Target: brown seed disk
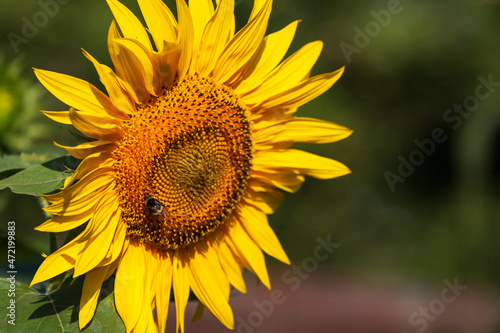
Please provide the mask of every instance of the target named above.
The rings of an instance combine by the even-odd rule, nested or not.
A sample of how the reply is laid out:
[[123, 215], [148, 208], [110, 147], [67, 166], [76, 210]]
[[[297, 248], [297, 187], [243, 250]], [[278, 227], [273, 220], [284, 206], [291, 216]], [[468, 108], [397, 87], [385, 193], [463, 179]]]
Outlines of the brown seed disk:
[[127, 225], [127, 235], [160, 249], [173, 249], [186, 246], [199, 240], [216, 229], [234, 209], [246, 187], [251, 168], [252, 150], [250, 123], [246, 107], [240, 103], [231, 89], [195, 75], [191, 75], [163, 90], [160, 96], [151, 99], [147, 104], [139, 105], [137, 112], [124, 122], [124, 135], [114, 152], [115, 161], [114, 168], [122, 216]]

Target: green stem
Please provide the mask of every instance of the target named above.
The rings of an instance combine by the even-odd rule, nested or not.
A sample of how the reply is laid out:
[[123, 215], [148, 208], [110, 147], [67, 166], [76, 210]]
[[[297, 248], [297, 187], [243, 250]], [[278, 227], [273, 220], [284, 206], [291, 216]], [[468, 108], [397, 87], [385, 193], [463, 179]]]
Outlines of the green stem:
[[57, 238], [55, 233], [51, 232], [49, 234], [49, 253], [51, 254], [57, 251]]

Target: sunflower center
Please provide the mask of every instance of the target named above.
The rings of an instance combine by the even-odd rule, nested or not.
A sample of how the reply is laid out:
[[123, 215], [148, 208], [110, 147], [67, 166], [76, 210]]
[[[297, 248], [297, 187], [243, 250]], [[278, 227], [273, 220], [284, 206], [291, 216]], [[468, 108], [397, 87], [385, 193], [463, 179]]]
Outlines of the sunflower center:
[[249, 120], [245, 106], [241, 105], [231, 89], [195, 75], [191, 75], [164, 90], [160, 96], [153, 98], [146, 104], [139, 106], [137, 111], [124, 125], [124, 135], [114, 152], [117, 189], [123, 219], [127, 225], [127, 235], [161, 249], [173, 249], [186, 246], [201, 239], [216, 229], [234, 209], [246, 187], [251, 167], [252, 149]]

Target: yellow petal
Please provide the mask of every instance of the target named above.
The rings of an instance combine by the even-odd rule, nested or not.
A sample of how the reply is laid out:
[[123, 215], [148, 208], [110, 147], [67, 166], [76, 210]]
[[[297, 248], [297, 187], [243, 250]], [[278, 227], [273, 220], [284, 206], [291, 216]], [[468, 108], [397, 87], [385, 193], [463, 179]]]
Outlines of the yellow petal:
[[254, 111], [251, 115], [251, 119], [253, 123], [253, 128], [254, 134], [260, 130], [273, 125], [279, 123], [283, 122], [289, 119], [297, 110], [297, 108], [292, 108], [288, 109], [284, 108], [275, 108], [271, 109], [254, 109]]
[[266, 214], [259, 210], [248, 205], [241, 205], [239, 208], [239, 219], [243, 226], [254, 242], [262, 248], [266, 253], [287, 264], [291, 264], [278, 239], [268, 223]]
[[[217, 252], [212, 249], [217, 247], [217, 243], [212, 243], [211, 245], [202, 251], [203, 254], [208, 262], [209, 266], [211, 267], [212, 275], [214, 278], [214, 282], [217, 286], [227, 303], [229, 301], [230, 291], [230, 287], [227, 275], [225, 275], [220, 262], [219, 257]], [[201, 243], [198, 243], [197, 246], [199, 248]]]
[[182, 48], [178, 44], [165, 42], [162, 52], [154, 53], [152, 56], [156, 65], [158, 69], [159, 75], [161, 75], [159, 82], [162, 82], [164, 86], [170, 86], [173, 82], [175, 78], [178, 68], [179, 62], [182, 52]]
[[195, 322], [201, 319], [202, 318], [205, 307], [204, 304], [198, 301], [197, 306], [197, 307], [193, 316], [192, 321], [193, 322]]
[[282, 169], [287, 169], [294, 170], [309, 176], [321, 179], [326, 179], [338, 177], [350, 173], [350, 170], [340, 162], [303, 151], [292, 149], [288, 149], [284, 150], [280, 150], [261, 152], [254, 157], [253, 161], [255, 170]]
[[[124, 254], [120, 260], [117, 270], [115, 281], [115, 304], [128, 332], [133, 332], [136, 327], [145, 325], [150, 327], [154, 333], [154, 320], [150, 305], [151, 299], [150, 290], [146, 274], [148, 271], [146, 266], [145, 251], [143, 246], [136, 246], [132, 244], [128, 244], [124, 250]], [[141, 266], [141, 270], [136, 268]], [[152, 323], [152, 325], [147, 324]]]
[[177, 43], [177, 22], [174, 16], [168, 7], [160, 0], [138, 0], [139, 5], [157, 48], [159, 52], [163, 51], [164, 42], [173, 43]]
[[142, 82], [141, 87], [144, 86], [149, 94], [156, 96], [160, 89], [161, 85], [157, 71], [150, 56], [151, 53], [139, 43], [131, 39], [122, 38], [115, 41], [119, 46], [121, 54], [127, 60], [128, 64], [134, 68], [137, 77], [140, 77]]
[[351, 135], [353, 131], [346, 127], [333, 123], [321, 120], [310, 118], [294, 118], [285, 124], [285, 129], [278, 138], [281, 141], [312, 142], [310, 143], [329, 143], [343, 140]]
[[175, 300], [176, 314], [176, 331], [178, 332], [180, 327], [181, 333], [185, 332], [184, 331], [184, 316], [189, 296], [189, 284], [190, 284], [187, 264], [187, 260], [183, 250], [176, 250], [173, 259], [173, 288]]
[[121, 85], [133, 98], [136, 103], [141, 103], [147, 101], [149, 95], [146, 90], [144, 80], [141, 72], [134, 67], [135, 63], [135, 57], [131, 57], [130, 52], [123, 53], [123, 46], [121, 47], [116, 41], [121, 38], [115, 21], [113, 21], [110, 27], [108, 35], [108, 45], [109, 53], [116, 70]]
[[251, 61], [255, 55], [262, 40], [265, 34], [272, 5], [272, 0], [267, 0], [254, 18], [250, 20], [246, 26], [239, 31], [227, 45], [221, 55], [214, 69], [213, 73], [215, 81], [230, 86], [237, 82], [244, 70], [249, 66]]
[[75, 267], [74, 278], [87, 272], [100, 264], [105, 257], [107, 252], [102, 250], [109, 248], [113, 240], [119, 219], [121, 218], [121, 213], [118, 209], [118, 202], [114, 193], [108, 193], [102, 197], [99, 203], [95, 206], [95, 211], [85, 231], [81, 241], [85, 243], [84, 249], [77, 259]]
[[92, 142], [87, 142], [79, 145], [75, 147], [64, 146], [54, 142], [54, 145], [63, 148], [72, 156], [78, 159], [84, 159], [90, 155], [99, 152], [104, 152], [111, 151], [115, 144], [113, 141], [90, 141]]
[[227, 277], [229, 282], [237, 289], [242, 293], [246, 293], [246, 286], [244, 280], [242, 276], [242, 270], [243, 266], [235, 255], [225, 242], [220, 242], [218, 250], [219, 259], [222, 266]]
[[[232, 312], [227, 301], [218, 286], [217, 276], [214, 276], [214, 268], [209, 264], [207, 259], [200, 253], [196, 251], [192, 251], [189, 262], [189, 282], [193, 291], [198, 298], [212, 313], [218, 319], [228, 328], [233, 329], [234, 323]], [[220, 272], [221, 267], [218, 267]]]
[[194, 29], [191, 14], [187, 5], [184, 0], [176, 0], [179, 25], [178, 38], [177, 43], [181, 46], [183, 50], [179, 62], [179, 77], [182, 79], [187, 72], [191, 63], [194, 41]]
[[87, 177], [82, 178], [78, 183], [58, 193], [51, 195], [45, 195], [44, 198], [53, 204], [43, 209], [52, 215], [77, 215], [85, 212], [97, 202], [103, 194], [108, 192], [114, 185], [114, 179], [111, 175], [95, 172]]
[[166, 323], [167, 321], [171, 290], [172, 282], [172, 274], [173, 270], [171, 257], [166, 254], [164, 258], [160, 257], [159, 262], [159, 270], [156, 294], [156, 299], [158, 319], [159, 331], [161, 332], [165, 332]]
[[274, 187], [264, 182], [256, 177], [252, 177], [248, 182], [247, 184], [247, 188], [248, 192], [252, 191], [253, 192], [264, 192], [270, 190], [272, 190]]
[[256, 207], [266, 214], [273, 214], [283, 201], [284, 197], [283, 193], [271, 189], [267, 189], [263, 191], [254, 191], [250, 183], [246, 194], [247, 202], [252, 205]]
[[282, 64], [265, 77], [261, 79], [261, 85], [253, 85], [259, 87], [243, 97], [247, 104], [257, 104], [262, 101], [295, 87], [303, 80], [307, 77], [318, 58], [323, 48], [323, 42], [318, 41], [307, 44], [285, 60]]
[[232, 28], [231, 23], [234, 18], [234, 0], [222, 0], [218, 6], [216, 11], [207, 24], [200, 42], [199, 53], [199, 57], [195, 65], [198, 73], [203, 76], [207, 76], [210, 75], [216, 64], [226, 44], [232, 36]]
[[79, 243], [82, 235], [78, 235], [75, 239], [47, 257], [42, 263], [38, 269], [29, 287], [33, 285], [49, 279], [62, 273], [72, 270], [76, 261], [76, 258], [83, 248], [83, 244]]
[[82, 294], [80, 302], [79, 317], [79, 325], [80, 331], [89, 323], [93, 316], [95, 312], [100, 291], [104, 280], [109, 268], [111, 267], [107, 266], [108, 267], [100, 267], [93, 270], [86, 274], [82, 291]]
[[125, 243], [126, 229], [127, 229], [125, 224], [121, 219], [116, 227], [115, 234], [112, 241], [111, 246], [107, 250], [105, 258], [101, 261], [100, 266], [108, 265], [116, 260], [121, 254]]
[[111, 59], [115, 67], [116, 72], [120, 77], [124, 77], [119, 73], [122, 73], [124, 69], [120, 59], [118, 56], [119, 50], [117, 45], [115, 41], [117, 39], [122, 38], [118, 30], [117, 26], [116, 21], [113, 20], [108, 31], [108, 35], [107, 39], [108, 49]]
[[[158, 333], [158, 327], [153, 316], [154, 304], [155, 297], [154, 292], [156, 289], [156, 276], [149, 274], [145, 274], [145, 283], [143, 287], [146, 291], [145, 296], [145, 302], [146, 308], [142, 313], [141, 317], [138, 322], [136, 328], [135, 326], [134, 332], [145, 332]], [[144, 268], [146, 272], [154, 272], [158, 267], [155, 260], [156, 254], [154, 254], [149, 251], [144, 251], [144, 246], [141, 246], [143, 249], [145, 263]]]
[[229, 237], [226, 241], [232, 250], [235, 252], [247, 262], [263, 284], [269, 289], [271, 288], [270, 282], [267, 270], [263, 253], [259, 246], [252, 240], [239, 221], [234, 223], [229, 228]]
[[116, 260], [109, 265], [108, 266], [108, 270], [104, 279], [105, 280], [109, 279], [115, 272], [118, 266], [119, 262], [120, 261]]
[[[43, 196], [46, 200], [52, 203], [67, 201], [71, 200], [73, 201], [77, 201], [78, 196], [83, 196], [99, 188], [107, 185], [113, 181], [112, 175], [109, 174], [110, 168], [102, 168], [100, 169], [96, 169], [82, 176], [80, 182], [76, 183], [61, 191], [53, 194], [48, 194]], [[104, 180], [105, 182], [101, 183], [95, 180], [99, 179], [100, 181]], [[98, 178], [105, 177], [103, 180]]]
[[343, 126], [333, 123], [312, 118], [296, 118], [294, 117], [287, 121], [275, 124], [266, 128], [260, 130], [255, 134], [254, 138], [256, 145], [264, 143], [291, 142], [327, 143], [338, 141], [348, 137], [353, 131]]
[[40, 82], [57, 98], [66, 104], [75, 108], [93, 111], [103, 116], [112, 115], [107, 111], [116, 109], [108, 97], [91, 84], [83, 80], [67, 75], [54, 72], [37, 69], [35, 69], [35, 73]]
[[125, 6], [119, 2], [115, 0], [106, 0], [125, 38], [130, 38], [135, 40], [141, 44], [150, 51], [152, 51], [152, 47], [150, 43], [149, 38], [146, 31], [137, 17]]
[[317, 97], [329, 89], [342, 75], [344, 67], [334, 72], [315, 76], [305, 81], [296, 87], [277, 95], [258, 105], [262, 108], [270, 109], [275, 108], [282, 108], [286, 109], [299, 107], [304, 104]]
[[252, 177], [264, 182], [272, 185], [276, 187], [285, 191], [294, 193], [294, 192], [298, 191], [305, 180], [304, 176], [298, 172], [291, 170], [278, 170], [269, 169], [260, 171], [254, 170]]
[[83, 213], [72, 216], [66, 216], [68, 215], [60, 216], [55, 216], [42, 224], [36, 227], [35, 230], [46, 232], [61, 232], [70, 230], [75, 228], [83, 224], [89, 220], [93, 207], [89, 207], [89, 209]]
[[[118, 202], [116, 194], [113, 189], [102, 195], [94, 210], [92, 217], [89, 223], [83, 232], [81, 242], [88, 242], [88, 240], [97, 238], [103, 231], [109, 234], [113, 235], [118, 221], [122, 211], [118, 209]], [[85, 256], [86, 254], [81, 253], [77, 261], [80, 260], [80, 256]], [[118, 215], [117, 219], [113, 216]], [[110, 234], [109, 229], [113, 230]]]
[[115, 114], [116, 117], [125, 120], [129, 119], [128, 118], [127, 114], [132, 114], [135, 110], [135, 103], [133, 103], [133, 97], [129, 96], [122, 88], [115, 73], [107, 66], [101, 64], [87, 52], [83, 50], [84, 55], [92, 62], [98, 73], [100, 78], [108, 93], [111, 100], [116, 107], [120, 112]]
[[[229, 40], [234, 36], [235, 32], [235, 23], [234, 8], [235, 4], [234, 3], [236, 1], [232, 0], [233, 4], [230, 4], [231, 7], [224, 9], [223, 7], [223, 10], [230, 10], [228, 9], [231, 8], [233, 9], [230, 9], [233, 14], [228, 17], [227, 16], [228, 23], [228, 32]], [[222, 7], [224, 3], [220, 0], [216, 0], [216, 4], [217, 8], [222, 5]]]
[[80, 111], [77, 111], [72, 108], [69, 112], [70, 112], [70, 118], [74, 127], [87, 136], [99, 140], [105, 140], [116, 141], [122, 138], [122, 131], [121, 126], [117, 123], [116, 119], [112, 119], [105, 117], [100, 117], [92, 116]]
[[236, 93], [242, 95], [265, 83], [264, 77], [270, 73], [280, 62], [286, 54], [293, 40], [299, 20], [290, 24], [281, 30], [265, 37], [252, 63], [246, 71], [242, 80], [235, 89]]
[[71, 121], [69, 117], [69, 111], [40, 111], [49, 118], [57, 122], [64, 124], [71, 124]]
[[64, 188], [69, 187], [75, 180], [83, 178], [87, 174], [92, 172], [95, 170], [105, 167], [111, 167], [114, 162], [111, 155], [107, 152], [97, 152], [85, 158], [78, 166], [74, 173], [69, 177], [65, 179]]
[[189, 0], [189, 10], [190, 10], [193, 22], [194, 34], [194, 44], [193, 48], [195, 52], [198, 50], [199, 44], [204, 31], [205, 27], [210, 19], [214, 13], [214, 8], [212, 0]]
[[84, 196], [78, 196], [78, 201], [72, 201], [70, 206], [67, 201], [60, 200], [54, 203], [50, 206], [43, 209], [48, 213], [55, 215], [68, 216], [66, 217], [73, 216], [88, 213], [89, 208], [93, 208], [97, 203], [102, 195], [111, 188], [111, 184], [108, 184], [108, 186], [102, 187], [94, 191], [94, 195], [88, 193]]

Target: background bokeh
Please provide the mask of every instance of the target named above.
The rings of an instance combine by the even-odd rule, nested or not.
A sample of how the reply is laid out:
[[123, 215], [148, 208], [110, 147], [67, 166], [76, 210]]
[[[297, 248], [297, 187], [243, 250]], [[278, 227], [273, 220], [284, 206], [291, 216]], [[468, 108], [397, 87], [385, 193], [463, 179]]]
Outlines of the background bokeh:
[[[445, 280], [457, 280], [469, 287], [459, 299], [479, 314], [465, 317], [451, 303], [440, 317], [457, 317], [448, 323], [440, 319], [428, 324], [426, 332], [498, 332], [500, 258], [498, 246], [500, 207], [500, 3], [496, 1], [425, 0], [373, 1], [275, 0], [268, 32], [276, 31], [297, 18], [302, 20], [289, 54], [306, 43], [318, 39], [324, 41], [324, 50], [312, 74], [318, 74], [346, 66], [345, 74], [330, 91], [299, 109], [299, 115], [329, 120], [354, 129], [353, 136], [335, 144], [299, 146], [310, 151], [339, 160], [352, 168], [352, 175], [327, 181], [308, 179], [299, 193], [286, 195], [285, 204], [269, 219], [293, 264], [299, 266], [312, 256], [320, 236], [340, 245], [330, 257], [316, 266], [293, 292], [283, 276], [290, 268], [268, 257], [273, 283], [289, 293], [287, 303], [276, 306], [275, 314], [248, 328], [237, 326], [237, 332], [294, 332], [293, 327], [283, 329], [283, 321], [297, 321], [297, 332], [303, 331], [300, 322], [315, 331], [355, 332], [360, 320], [371, 324], [365, 332], [378, 332], [375, 325], [395, 321], [394, 332], [417, 332], [417, 325], [408, 325], [408, 316], [439, 296]], [[51, 155], [65, 153], [52, 145], [52, 141], [74, 146], [78, 141], [67, 128], [44, 118], [38, 110], [65, 110], [66, 106], [47, 93], [35, 79], [31, 67], [46, 69], [73, 75], [101, 86], [92, 65], [81, 53], [82, 47], [101, 62], [111, 65], [106, 46], [107, 32], [112, 16], [105, 1], [60, 1], [57, 12], [25, 39], [13, 41], [13, 33], [22, 38], [26, 21], [32, 22], [44, 7], [37, 0], [2, 1], [0, 5], [0, 147], [2, 154], [36, 153]], [[44, 220], [37, 198], [15, 195], [6, 190], [0, 192], [1, 231], [6, 231], [7, 220], [17, 221], [17, 261], [24, 266], [18, 277], [27, 284], [42, 259], [39, 253], [48, 251], [48, 237], [32, 229]], [[428, 141], [436, 129], [442, 129], [446, 136], [428, 155], [420, 154], [415, 140]], [[248, 320], [255, 307], [247, 297], [237, 298], [234, 308], [235, 316]], [[245, 23], [252, 6], [251, 0], [237, 0], [236, 12], [238, 28]], [[386, 297], [388, 313], [368, 319], [358, 312], [372, 315]], [[400, 162], [418, 159], [414, 170], [401, 175]], [[463, 109], [459, 122], [448, 117], [454, 105]], [[256, 298], [269, 299], [269, 291], [255, 286]], [[136, 0], [122, 0], [136, 14], [140, 13]], [[296, 307], [307, 309], [297, 316], [286, 315]], [[387, 175], [403, 177], [391, 185]], [[223, 331], [223, 327], [214, 325], [213, 332]], [[349, 313], [340, 317], [335, 309]], [[484, 80], [494, 82], [484, 87]], [[172, 9], [174, 1], [167, 2]]]

